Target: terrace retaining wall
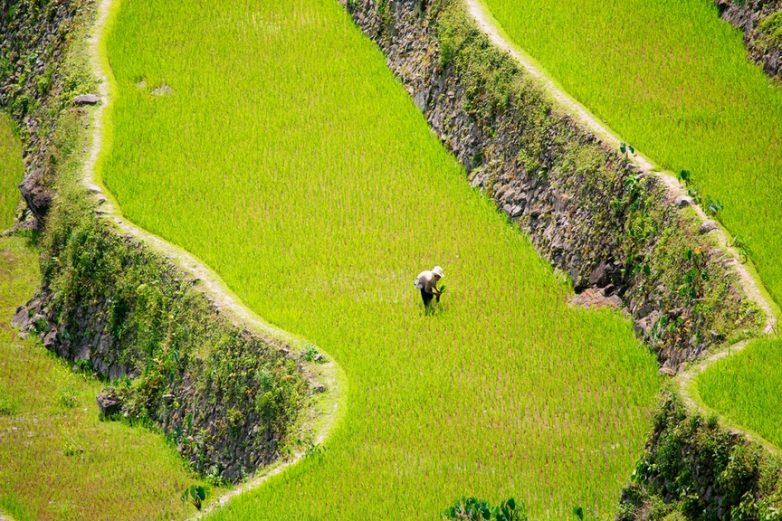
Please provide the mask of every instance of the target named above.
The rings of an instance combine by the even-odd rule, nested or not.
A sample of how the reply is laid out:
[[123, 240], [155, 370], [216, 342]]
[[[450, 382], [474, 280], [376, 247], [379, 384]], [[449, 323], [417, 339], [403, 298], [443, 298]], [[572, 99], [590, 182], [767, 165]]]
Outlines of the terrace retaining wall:
[[67, 77], [63, 67], [74, 30], [78, 26], [78, 14], [92, 8], [92, 0], [50, 0], [43, 2], [0, 0], [0, 106], [9, 111], [19, 124], [24, 148], [25, 176], [19, 188], [26, 204], [19, 210], [18, 221], [23, 227], [40, 229], [52, 201], [56, 167], [54, 159], [58, 153], [53, 144], [55, 121], [50, 114], [58, 112], [71, 102], [76, 93], [68, 92], [75, 80], [83, 84], [84, 78]]
[[29, 210], [21, 214], [22, 226], [42, 230], [42, 285], [31, 301], [18, 309], [13, 321], [23, 334], [39, 335], [48, 349], [73, 362], [76, 369], [94, 372], [112, 384], [97, 399], [105, 415], [157, 426], [196, 470], [212, 477], [235, 481], [280, 458], [288, 442], [309, 433], [300, 432], [297, 422], [311, 395], [324, 390], [285, 342], [249, 330], [200, 289], [201, 283], [139, 239], [124, 233], [95, 206], [99, 203], [83, 188], [80, 179], [87, 140], [88, 112], [73, 99], [94, 89], [95, 82], [83, 51], [74, 48], [82, 43], [94, 17], [94, 4], [88, 0], [0, 1], [0, 27], [3, 53], [0, 65], [0, 100], [21, 125], [27, 174], [21, 188]]
[[617, 521], [654, 520], [740, 520], [752, 521], [779, 519], [782, 506], [782, 477], [779, 458], [770, 454], [759, 445], [719, 426], [717, 421], [689, 414], [677, 397], [665, 392], [654, 422], [654, 428], [647, 441], [645, 452], [633, 474], [633, 482], [622, 491]]
[[341, 0], [359, 27], [382, 48], [390, 67], [401, 80], [435, 132], [466, 168], [470, 182], [491, 197], [503, 213], [529, 235], [540, 254], [571, 277], [576, 291], [599, 287], [604, 294], [619, 296], [644, 340], [655, 349], [664, 371], [674, 373], [684, 361], [694, 359], [706, 349], [744, 331], [757, 330], [763, 318], [745, 296], [725, 254], [707, 238], [711, 226], [703, 227], [687, 214], [688, 199], [675, 199], [655, 176], [642, 175], [616, 150], [610, 149], [566, 115], [555, 111], [536, 86], [529, 82], [510, 57], [493, 47], [456, 0]]
[[721, 17], [742, 31], [744, 35], [744, 42], [750, 58], [761, 65], [766, 73], [772, 77], [782, 80], [782, 1], [778, 0], [714, 0], [720, 12]]
[[196, 289], [199, 284], [133, 237], [121, 235], [113, 225], [71, 208], [73, 200], [63, 205], [56, 201], [48, 220], [42, 264], [42, 287], [28, 303], [17, 310], [13, 323], [22, 333], [39, 335], [46, 348], [75, 363], [75, 368], [95, 372], [111, 384], [97, 399], [105, 416], [126, 418], [131, 422], [150, 422], [163, 430], [196, 471], [235, 482], [277, 459], [313, 387], [305, 379], [302, 368], [284, 343], [260, 336], [229, 321], [208, 297]]

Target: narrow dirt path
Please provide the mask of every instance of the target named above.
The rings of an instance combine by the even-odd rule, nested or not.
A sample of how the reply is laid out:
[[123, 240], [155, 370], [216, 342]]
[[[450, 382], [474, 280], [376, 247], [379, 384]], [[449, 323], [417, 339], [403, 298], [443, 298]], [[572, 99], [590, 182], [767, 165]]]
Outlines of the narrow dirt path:
[[[98, 9], [94, 28], [89, 40], [89, 53], [93, 72], [99, 84], [98, 93], [101, 100], [91, 114], [91, 139], [83, 171], [82, 182], [89, 192], [93, 194], [98, 204], [96, 212], [98, 216], [111, 222], [123, 233], [144, 242], [149, 248], [173, 262], [184, 274], [197, 282], [195, 289], [201, 292], [220, 310], [221, 314], [238, 327], [250, 330], [272, 346], [289, 347], [296, 351], [311, 343], [269, 324], [241, 302], [216, 273], [188, 252], [137, 226], [123, 217], [120, 210], [96, 177], [96, 167], [103, 151], [106, 109], [110, 106], [113, 79], [103, 49], [105, 35], [115, 7], [112, 0], [98, 0]], [[310, 423], [315, 444], [324, 443], [337, 421], [340, 407], [342, 372], [330, 356], [319, 349], [326, 359], [325, 363], [308, 364], [306, 377], [326, 386], [327, 392], [318, 395], [319, 400], [309, 413], [317, 418]], [[234, 497], [259, 487], [271, 477], [280, 473], [304, 457], [305, 452], [300, 450], [284, 461], [279, 461], [258, 471], [254, 477], [207, 504], [193, 519], [201, 518], [209, 512], [226, 504]]]
[[[584, 106], [566, 92], [530, 57], [503, 34], [497, 22], [479, 0], [464, 0], [469, 13], [480, 28], [496, 46], [512, 56], [529, 77], [536, 81], [557, 107], [605, 143], [618, 150], [622, 141], [618, 135], [596, 117]], [[741, 286], [748, 298], [756, 304], [766, 317], [763, 334], [774, 334], [777, 322], [773, 305], [747, 267], [741, 261], [741, 256], [732, 245], [729, 234], [720, 226], [717, 230], [710, 232], [710, 237], [729, 255], [730, 265], [739, 278]], [[739, 352], [750, 342], [743, 341], [722, 349], [691, 365], [675, 377], [678, 388], [685, 403], [690, 409], [705, 414], [711, 413], [692, 394], [691, 384], [698, 375], [719, 360]], [[662, 181], [673, 199], [688, 194], [673, 173], [659, 169], [655, 164], [641, 153], [636, 153], [630, 160], [643, 174], [655, 176]], [[731, 428], [760, 443], [776, 453], [779, 449], [753, 432], [727, 422]], [[692, 205], [702, 224], [711, 220], [699, 205]]]

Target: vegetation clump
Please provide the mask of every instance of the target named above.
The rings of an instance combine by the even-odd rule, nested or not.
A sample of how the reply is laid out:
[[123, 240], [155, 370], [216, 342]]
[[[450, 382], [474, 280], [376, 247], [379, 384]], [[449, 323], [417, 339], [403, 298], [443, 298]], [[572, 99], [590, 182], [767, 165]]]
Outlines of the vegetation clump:
[[708, 421], [697, 415], [689, 415], [677, 397], [666, 391], [655, 419], [654, 430], [647, 442], [646, 452], [633, 474], [634, 483], [623, 491], [618, 521], [634, 520], [643, 514], [643, 519], [655, 520], [684, 519], [702, 521], [722, 519], [741, 520], [774, 520], [782, 517], [782, 478], [780, 461], [757, 445], [720, 427], [716, 421]]
[[517, 503], [514, 498], [510, 498], [501, 502], [497, 505], [493, 505], [487, 501], [472, 497], [468, 497], [459, 500], [443, 514], [443, 520], [466, 521], [529, 521], [524, 503]]
[[[235, 481], [279, 456], [308, 391], [296, 362], [248, 332], [237, 329], [220, 317], [219, 312], [172, 267], [134, 240], [119, 235], [109, 223], [95, 219], [85, 208], [87, 203], [78, 204], [79, 196], [73, 192], [70, 199], [58, 202], [49, 217], [42, 262], [43, 290], [34, 298], [30, 313], [43, 311], [52, 324], [39, 334], [54, 336], [53, 348], [64, 357], [85, 362], [101, 376], [115, 380], [115, 394], [120, 397], [123, 417], [146, 424], [161, 426], [175, 445], [198, 471], [209, 472]], [[66, 396], [60, 401], [70, 407], [70, 398]]]

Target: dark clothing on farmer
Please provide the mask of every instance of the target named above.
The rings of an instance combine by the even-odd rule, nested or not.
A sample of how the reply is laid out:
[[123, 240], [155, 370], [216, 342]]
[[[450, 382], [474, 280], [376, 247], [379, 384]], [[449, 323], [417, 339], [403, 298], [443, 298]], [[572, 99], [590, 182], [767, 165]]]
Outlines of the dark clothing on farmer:
[[423, 289], [421, 289], [421, 294], [424, 306], [428, 308], [429, 307], [434, 296], [434, 294], [433, 293], [429, 293]]
[[428, 293], [425, 289], [421, 289], [421, 294], [424, 305], [428, 308], [430, 305], [432, 300], [436, 297], [437, 302], [439, 302], [439, 295], [436, 295], [432, 293]]

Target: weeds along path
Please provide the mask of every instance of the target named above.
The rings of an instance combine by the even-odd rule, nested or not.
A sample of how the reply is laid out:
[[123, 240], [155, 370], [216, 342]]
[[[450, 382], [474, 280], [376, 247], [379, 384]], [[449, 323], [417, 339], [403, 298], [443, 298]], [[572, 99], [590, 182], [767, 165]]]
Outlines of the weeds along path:
[[[92, 129], [91, 139], [83, 172], [83, 185], [96, 197], [98, 217], [113, 223], [119, 231], [142, 241], [154, 251], [171, 261], [187, 275], [197, 281], [195, 288], [203, 293], [221, 312], [224, 316], [238, 326], [246, 328], [272, 345], [284, 345], [298, 351], [310, 343], [268, 323], [243, 304], [215, 272], [190, 253], [135, 225], [123, 217], [118, 207], [98, 179], [96, 173], [102, 156], [112, 144], [105, 134], [107, 113], [112, 101], [113, 80], [105, 51], [105, 37], [112, 22], [112, 18], [120, 4], [120, 0], [99, 0], [96, 21], [89, 43], [90, 59], [98, 85], [101, 102], [93, 110], [91, 120]], [[320, 444], [325, 441], [339, 417], [342, 378], [340, 369], [329, 355], [321, 350], [328, 361], [319, 365], [319, 374], [315, 375], [326, 387], [315, 406], [316, 419], [312, 424], [314, 443]], [[270, 478], [299, 461], [305, 454], [300, 450], [287, 459], [260, 470], [255, 476], [205, 506], [199, 517], [226, 503], [236, 496], [258, 487]]]
[[[623, 142], [620, 137], [590, 112], [587, 108], [572, 97], [526, 53], [508, 39], [480, 0], [464, 0], [471, 15], [479, 27], [491, 40], [498, 47], [511, 55], [527, 74], [537, 82], [556, 105], [604, 142], [618, 149]], [[775, 333], [777, 321], [772, 303], [767, 292], [741, 260], [741, 254], [732, 246], [732, 242], [725, 229], [721, 227], [709, 234], [730, 257], [731, 266], [736, 273], [747, 296], [759, 307], [766, 317], [764, 334], [769, 335]], [[687, 406], [706, 414], [710, 411], [693, 394], [692, 388], [696, 377], [715, 362], [740, 351], [747, 345], [749, 341], [742, 341], [718, 351], [693, 364], [676, 376], [677, 385]], [[661, 170], [639, 151], [628, 159], [645, 175], [654, 175], [663, 182], [671, 194], [671, 199], [688, 195], [674, 173]], [[733, 429], [740, 431], [748, 437], [759, 442], [774, 452], [780, 451], [775, 446], [750, 430], [732, 424]], [[699, 204], [692, 204], [693, 208], [699, 220], [704, 223], [710, 220]]]

